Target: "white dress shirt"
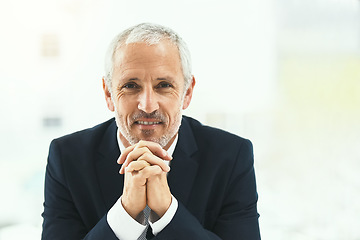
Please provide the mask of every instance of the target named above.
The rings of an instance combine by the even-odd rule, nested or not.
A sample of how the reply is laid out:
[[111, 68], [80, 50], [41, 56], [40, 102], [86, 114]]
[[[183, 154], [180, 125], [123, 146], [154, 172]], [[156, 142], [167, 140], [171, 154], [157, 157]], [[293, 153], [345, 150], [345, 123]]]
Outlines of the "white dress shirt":
[[[125, 240], [133, 240], [138, 238], [146, 228], [147, 223], [145, 221], [142, 213], [138, 216], [136, 220], [131, 217], [125, 210], [122, 205], [120, 197], [114, 205], [109, 211], [107, 215], [107, 221], [110, 227], [117, 237], [118, 239]], [[170, 206], [165, 214], [159, 219], [159, 218], [155, 212], [151, 211], [149, 219], [149, 223], [155, 236], [161, 231], [169, 224], [176, 212], [178, 207], [178, 203], [175, 197], [172, 195], [172, 201]], [[171, 157], [172, 156], [176, 146], [178, 139], [178, 134], [174, 141], [171, 145], [167, 151]], [[125, 148], [120, 139], [119, 130], [117, 132], [117, 139], [120, 150], [122, 153]], [[169, 164], [169, 161], [163, 161], [167, 164]]]

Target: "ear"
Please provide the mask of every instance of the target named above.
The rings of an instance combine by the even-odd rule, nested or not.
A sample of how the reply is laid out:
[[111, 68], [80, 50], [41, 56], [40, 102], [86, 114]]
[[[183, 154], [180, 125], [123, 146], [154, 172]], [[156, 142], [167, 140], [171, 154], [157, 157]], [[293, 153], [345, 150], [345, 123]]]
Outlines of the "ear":
[[114, 104], [111, 98], [111, 94], [105, 81], [104, 76], [102, 79], [102, 83], [105, 96], [105, 101], [106, 99], [107, 106], [110, 111], [114, 111], [115, 109]]
[[189, 106], [191, 101], [194, 88], [196, 82], [194, 76], [193, 76], [191, 80], [191, 81], [190, 85], [186, 91], [186, 93], [184, 97], [183, 105], [182, 109], [184, 110]]

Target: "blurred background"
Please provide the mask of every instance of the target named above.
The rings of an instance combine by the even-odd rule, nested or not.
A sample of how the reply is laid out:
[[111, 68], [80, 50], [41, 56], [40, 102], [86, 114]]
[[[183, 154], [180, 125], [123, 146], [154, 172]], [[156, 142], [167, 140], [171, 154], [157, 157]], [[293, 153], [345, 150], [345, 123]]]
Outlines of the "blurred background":
[[105, 104], [101, 82], [105, 52], [110, 41], [121, 30], [141, 22], [154, 22], [171, 27], [187, 41], [192, 55], [194, 72], [197, 82], [192, 103], [184, 113], [199, 119], [204, 123], [228, 130], [251, 140], [254, 146], [259, 197], [260, 226], [263, 240], [360, 240], [360, 234], [360, 94], [360, 0], [253, 0], [249, 1], [227, 0], [138, 1], [122, 0], [0, 0], [0, 115], [0, 240], [27, 239], [40, 239], [41, 230], [44, 174], [49, 144], [52, 139], [81, 129], [91, 127], [112, 117]]

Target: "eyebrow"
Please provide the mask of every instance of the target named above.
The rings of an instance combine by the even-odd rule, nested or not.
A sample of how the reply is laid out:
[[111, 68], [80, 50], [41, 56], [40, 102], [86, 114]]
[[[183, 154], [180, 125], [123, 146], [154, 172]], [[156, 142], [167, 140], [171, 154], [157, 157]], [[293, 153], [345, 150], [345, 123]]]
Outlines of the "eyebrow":
[[[160, 81], [165, 81], [174, 82], [174, 81], [172, 77], [166, 76], [168, 77], [160, 77], [155, 79], [155, 80]], [[125, 81], [140, 81], [140, 79], [136, 77], [132, 77], [134, 78], [130, 78]]]
[[156, 80], [161, 81], [165, 81], [174, 82], [173, 78], [171, 77], [162, 77], [160, 78], [156, 78]]

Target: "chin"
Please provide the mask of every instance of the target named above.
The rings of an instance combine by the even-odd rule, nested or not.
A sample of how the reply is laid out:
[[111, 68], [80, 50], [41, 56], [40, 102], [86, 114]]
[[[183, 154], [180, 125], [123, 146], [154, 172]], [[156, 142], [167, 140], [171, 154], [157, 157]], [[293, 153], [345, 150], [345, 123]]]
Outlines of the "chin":
[[155, 137], [147, 137], [139, 139], [139, 141], [142, 140], [149, 141], [157, 143], [163, 148], [167, 145], [170, 140], [169, 138], [168, 140], [168, 138], [164, 136], [164, 137], [157, 138]]

